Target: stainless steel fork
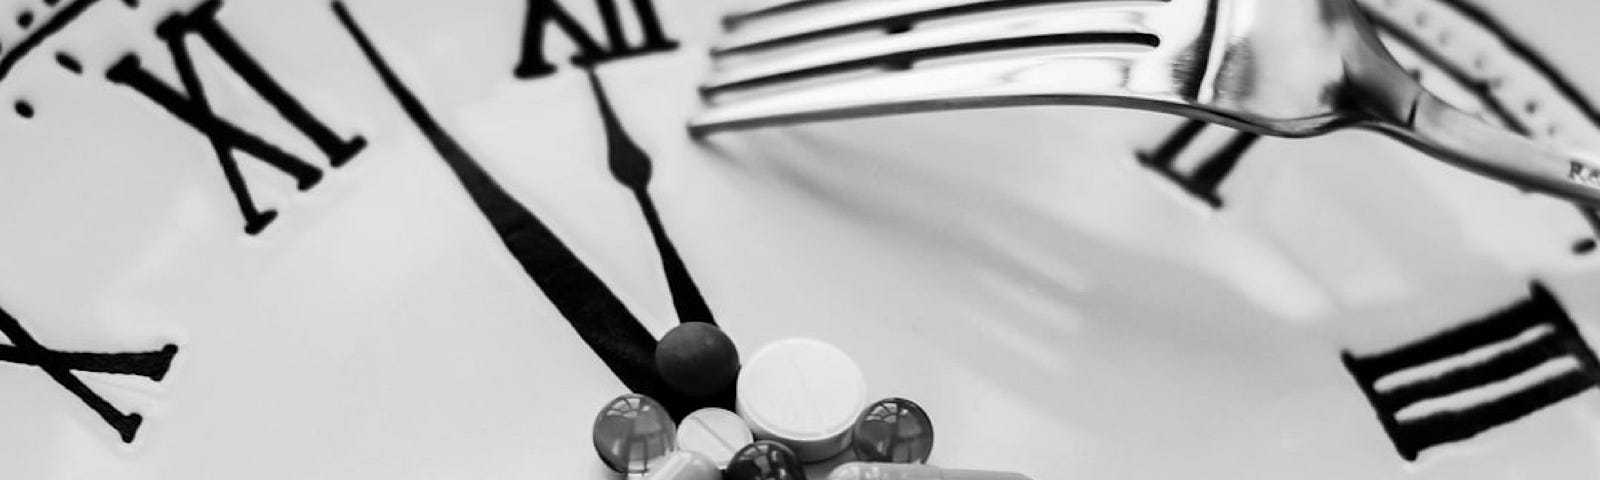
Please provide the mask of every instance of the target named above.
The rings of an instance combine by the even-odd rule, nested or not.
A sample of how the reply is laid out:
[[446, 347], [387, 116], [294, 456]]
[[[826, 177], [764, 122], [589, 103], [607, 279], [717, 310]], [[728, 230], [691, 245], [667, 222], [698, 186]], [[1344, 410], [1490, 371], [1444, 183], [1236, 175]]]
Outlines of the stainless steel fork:
[[1375, 129], [1450, 163], [1499, 180], [1593, 206], [1600, 206], [1600, 162], [1591, 155], [1560, 151], [1481, 121], [1430, 94], [1390, 56], [1352, 0], [787, 0], [728, 16], [729, 34], [712, 50], [719, 67], [703, 88], [712, 106], [690, 121], [690, 130], [701, 135], [724, 130], [822, 120], [928, 111], [1032, 105], [1095, 105], [1161, 111], [1279, 137], [1308, 137], [1347, 127]]

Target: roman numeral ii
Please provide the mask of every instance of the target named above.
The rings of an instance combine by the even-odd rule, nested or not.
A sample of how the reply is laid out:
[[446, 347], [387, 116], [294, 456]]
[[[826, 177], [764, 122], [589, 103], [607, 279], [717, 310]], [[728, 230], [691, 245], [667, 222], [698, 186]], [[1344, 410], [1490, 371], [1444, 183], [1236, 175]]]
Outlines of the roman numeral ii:
[[[1413, 461], [1422, 450], [1442, 444], [1468, 439], [1495, 427], [1504, 425], [1600, 385], [1600, 363], [1560, 304], [1546, 289], [1536, 283], [1529, 298], [1480, 319], [1384, 353], [1361, 357], [1345, 352], [1342, 360], [1378, 414], [1379, 421], [1402, 457]], [[1550, 363], [1563, 361], [1571, 365], [1520, 389], [1472, 405], [1423, 415], [1402, 416], [1402, 410], [1419, 403], [1470, 391], [1487, 392], [1493, 386]], [[1404, 371], [1438, 371], [1421, 379], [1418, 375], [1396, 375]]]
[[545, 52], [546, 26], [553, 22], [578, 48], [580, 52], [571, 60], [581, 65], [592, 65], [614, 59], [676, 49], [677, 42], [667, 37], [662, 28], [659, 17], [651, 0], [632, 0], [631, 4], [643, 38], [636, 44], [630, 42], [625, 33], [621, 13], [615, 0], [594, 0], [600, 14], [609, 47], [602, 46], [557, 0], [528, 0], [522, 54], [514, 72], [517, 78], [527, 79], [546, 76], [556, 72], [556, 66], [549, 62]]
[[1186, 192], [1214, 208], [1222, 208], [1223, 201], [1218, 192], [1219, 187], [1236, 166], [1240, 159], [1261, 136], [1219, 127], [1229, 132], [1230, 138], [1215, 151], [1201, 153], [1203, 157], [1184, 168], [1179, 161], [1189, 156], [1195, 141], [1211, 124], [1194, 120], [1188, 120], [1153, 150], [1137, 152], [1137, 157], [1142, 164], [1171, 181]]
[[185, 39], [191, 34], [197, 35], [253, 90], [272, 106], [286, 121], [314, 144], [335, 168], [342, 166], [366, 146], [363, 137], [342, 138], [301, 104], [246, 52], [216, 17], [221, 0], [208, 0], [187, 14], [174, 14], [159, 24], [155, 32], [166, 44], [182, 83], [182, 90], [169, 86], [142, 66], [139, 58], [132, 54], [125, 55], [106, 72], [107, 80], [129, 87], [153, 101], [183, 122], [206, 136], [210, 141], [245, 221], [245, 232], [251, 235], [259, 233], [277, 217], [276, 211], [259, 209], [255, 202], [233, 156], [234, 149], [247, 153], [295, 179], [298, 188], [303, 191], [312, 188], [321, 180], [323, 173], [317, 166], [216, 115], [212, 110], [193, 64]]

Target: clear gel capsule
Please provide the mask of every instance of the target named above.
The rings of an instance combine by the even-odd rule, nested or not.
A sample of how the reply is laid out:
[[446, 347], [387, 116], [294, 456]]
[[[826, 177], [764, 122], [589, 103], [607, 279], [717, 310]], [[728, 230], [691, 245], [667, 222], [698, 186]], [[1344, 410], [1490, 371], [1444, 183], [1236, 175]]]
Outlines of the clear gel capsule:
[[969, 470], [943, 469], [927, 465], [856, 462], [851, 462], [838, 467], [828, 476], [826, 480], [1032, 480], [1028, 477], [1017, 473]]
[[617, 472], [634, 474], [645, 473], [657, 458], [676, 450], [676, 428], [666, 409], [649, 397], [636, 394], [628, 394], [616, 398], [607, 404], [596, 417], [593, 429], [593, 442], [597, 452], [606, 465]]
[[934, 436], [933, 425], [927, 413], [916, 403], [902, 398], [888, 398], [869, 405], [859, 416], [852, 433], [852, 444], [857, 460], [871, 462], [910, 463], [926, 463], [932, 451]]

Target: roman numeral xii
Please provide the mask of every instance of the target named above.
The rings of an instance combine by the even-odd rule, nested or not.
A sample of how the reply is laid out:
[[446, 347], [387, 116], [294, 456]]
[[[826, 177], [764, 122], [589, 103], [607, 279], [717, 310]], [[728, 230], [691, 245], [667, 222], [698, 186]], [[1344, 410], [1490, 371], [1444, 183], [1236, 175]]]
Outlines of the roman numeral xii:
[[576, 45], [580, 52], [571, 60], [580, 65], [593, 65], [615, 59], [657, 52], [671, 51], [677, 47], [677, 42], [666, 37], [652, 0], [630, 0], [642, 37], [637, 44], [629, 41], [624, 29], [623, 14], [615, 0], [594, 0], [601, 18], [608, 46], [603, 46], [556, 0], [528, 0], [528, 5], [521, 57], [514, 71], [515, 77], [525, 79], [543, 77], [553, 73], [558, 69], [545, 56], [546, 27], [552, 23]]

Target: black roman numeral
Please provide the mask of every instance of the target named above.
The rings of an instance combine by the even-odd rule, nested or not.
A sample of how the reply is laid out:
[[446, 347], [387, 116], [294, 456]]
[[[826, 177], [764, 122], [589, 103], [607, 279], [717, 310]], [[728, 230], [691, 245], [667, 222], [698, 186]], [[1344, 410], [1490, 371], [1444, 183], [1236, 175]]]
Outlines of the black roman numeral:
[[[1589, 226], [1592, 232], [1600, 236], [1600, 212], [1595, 209], [1579, 205], [1574, 205]], [[1597, 239], [1592, 237], [1578, 240], [1572, 245], [1572, 250], [1575, 255], [1585, 255], [1595, 252], [1597, 245]]]
[[[1385, 353], [1362, 357], [1344, 351], [1342, 360], [1378, 414], [1380, 422], [1402, 457], [1413, 461], [1421, 451], [1436, 445], [1464, 440], [1600, 386], [1600, 363], [1560, 304], [1542, 285], [1534, 284], [1529, 298], [1483, 318]], [[1502, 382], [1556, 359], [1572, 358], [1579, 366], [1513, 393], [1464, 409], [1444, 411], [1404, 421], [1396, 417], [1401, 410], [1420, 401], [1436, 399]], [[1437, 375], [1384, 388], [1377, 387], [1380, 380], [1392, 374], [1445, 361], [1477, 351], [1479, 355], [1494, 352], [1497, 346], [1502, 350], [1480, 361], [1450, 369]]]
[[296, 129], [308, 138], [327, 158], [332, 167], [341, 167], [366, 146], [363, 137], [342, 138], [292, 96], [258, 63], [251, 57], [216, 18], [221, 0], [209, 0], [187, 14], [175, 14], [165, 19], [156, 29], [157, 35], [164, 40], [181, 79], [182, 90], [171, 87], [143, 68], [139, 58], [132, 54], [126, 55], [107, 71], [106, 79], [129, 87], [153, 101], [183, 122], [205, 135], [210, 141], [245, 221], [245, 233], [257, 235], [277, 217], [276, 211], [261, 209], [257, 206], [233, 156], [233, 150], [245, 152], [293, 177], [302, 191], [312, 188], [321, 180], [323, 173], [317, 166], [216, 115], [212, 110], [194, 67], [185, 39], [191, 34], [197, 35], [242, 79]]
[[0, 331], [13, 345], [0, 345], [0, 362], [37, 367], [94, 411], [128, 443], [133, 441], [142, 423], [142, 416], [136, 413], [123, 413], [77, 378], [74, 372], [91, 372], [142, 376], [158, 382], [163, 379], [179, 348], [170, 344], [156, 351], [129, 353], [96, 353], [56, 351], [43, 347], [16, 319], [0, 308]]
[[671, 51], [677, 47], [677, 41], [667, 38], [662, 28], [652, 0], [631, 0], [644, 40], [639, 44], [630, 44], [624, 32], [621, 14], [615, 0], [594, 0], [601, 16], [609, 48], [601, 46], [595, 39], [557, 0], [528, 0], [527, 16], [524, 29], [522, 56], [514, 71], [517, 78], [525, 79], [546, 76], [555, 72], [557, 67], [549, 62], [545, 53], [546, 26], [552, 22], [576, 44], [579, 52], [573, 59], [576, 64], [591, 66], [603, 62], [620, 58], [656, 52]]
[[[484, 168], [438, 122], [427, 108], [394, 72], [342, 3], [335, 1], [332, 9], [402, 109], [430, 143], [466, 191], [486, 221], [492, 226], [509, 254], [516, 260], [530, 280], [554, 305], [574, 330], [627, 388], [634, 392], [650, 396], [664, 405], [677, 419], [699, 408], [710, 406], [732, 408], [732, 391], [709, 398], [695, 398], [676, 392], [661, 379], [655, 369], [654, 352], [657, 341], [607, 286], [535, 214], [504, 190]], [[618, 147], [617, 138], [612, 138], [612, 148]], [[632, 163], [640, 159], [618, 161]]]
[[1140, 162], [1171, 181], [1191, 195], [1215, 208], [1222, 208], [1224, 201], [1217, 192], [1221, 184], [1233, 170], [1241, 158], [1261, 136], [1244, 132], [1231, 132], [1232, 137], [1215, 151], [1203, 153], [1204, 157], [1187, 169], [1180, 168], [1179, 160], [1190, 156], [1188, 152], [1193, 143], [1210, 124], [1195, 120], [1188, 120], [1153, 151], [1141, 151], [1136, 154]]

